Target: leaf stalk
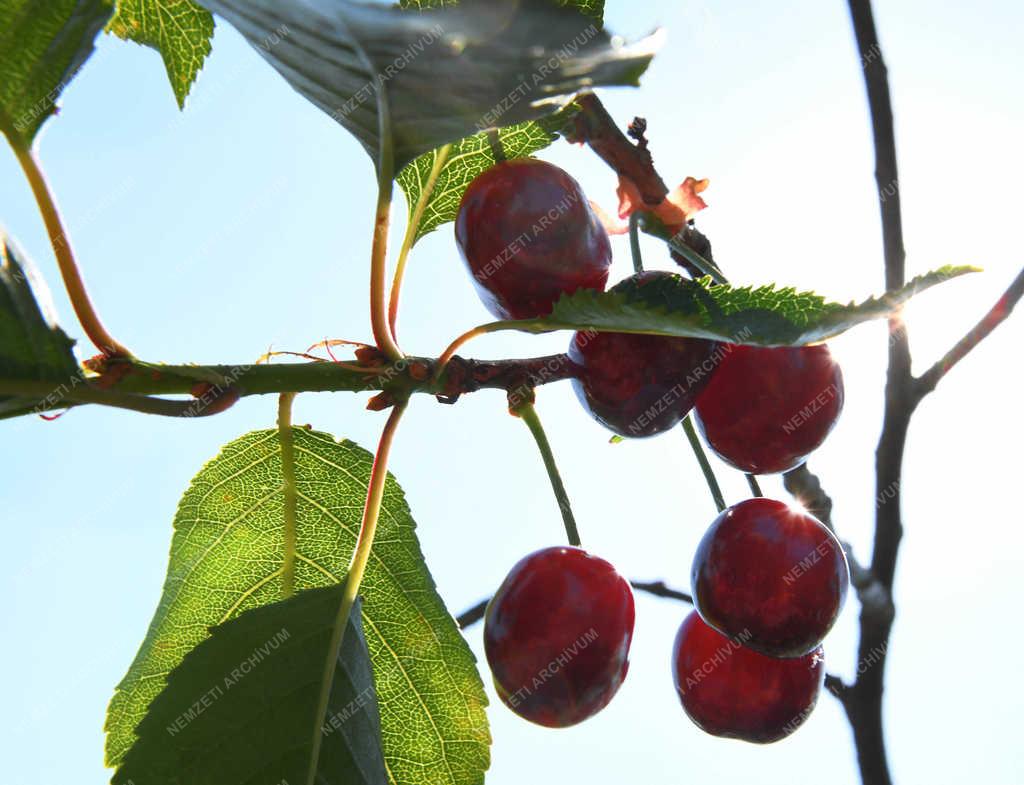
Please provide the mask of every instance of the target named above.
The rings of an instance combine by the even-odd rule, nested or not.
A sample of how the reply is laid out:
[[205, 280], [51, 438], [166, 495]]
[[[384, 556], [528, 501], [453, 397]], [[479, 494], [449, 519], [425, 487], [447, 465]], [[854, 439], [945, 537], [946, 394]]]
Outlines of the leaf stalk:
[[441, 173], [449, 158], [452, 146], [448, 144], [438, 150], [427, 180], [411, 213], [400, 250], [391, 287], [388, 312], [389, 326], [392, 336], [397, 340], [396, 328], [400, 297], [409, 254], [417, 239], [417, 234], [427, 207], [435, 190]]
[[335, 621], [324, 667], [323, 684], [315, 718], [311, 759], [306, 785], [315, 785], [320, 751], [323, 737], [322, 724], [326, 714], [336, 661], [341, 649], [345, 628], [359, 591], [372, 548], [380, 513], [388, 473], [387, 468], [394, 437], [407, 403], [401, 402], [393, 408], [381, 435], [370, 473], [362, 521], [353, 554], [345, 581], [345, 588]]
[[404, 355], [396, 343], [391, 331], [388, 315], [386, 288], [387, 246], [393, 188], [393, 180], [381, 178], [376, 208], [371, 257], [370, 298], [371, 323], [372, 331], [377, 347], [392, 361], [402, 360]]
[[113, 337], [103, 324], [90, 298], [80, 271], [54, 196], [49, 186], [41, 165], [31, 148], [20, 145], [13, 145], [14, 152], [29, 184], [44, 222], [68, 296], [77, 318], [87, 336], [100, 352], [107, 357], [131, 357], [131, 352]]

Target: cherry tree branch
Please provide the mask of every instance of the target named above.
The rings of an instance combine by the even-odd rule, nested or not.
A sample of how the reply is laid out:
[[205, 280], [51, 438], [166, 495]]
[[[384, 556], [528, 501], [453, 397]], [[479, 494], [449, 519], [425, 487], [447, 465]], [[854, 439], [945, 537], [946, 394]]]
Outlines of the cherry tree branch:
[[825, 491], [819, 478], [809, 470], [805, 463], [783, 475], [783, 482], [785, 490], [789, 493], [811, 514], [827, 526], [830, 530], [834, 531], [831, 515], [833, 507], [832, 499]]
[[1009, 316], [1024, 294], [1024, 267], [991, 309], [985, 315], [965, 336], [925, 373], [916, 380], [915, 393], [919, 400], [932, 392], [944, 376]]
[[456, 617], [456, 622], [461, 629], [466, 629], [471, 626], [482, 620], [486, 612], [486, 608], [490, 601], [490, 597], [479, 602], [475, 605], [467, 609]]
[[[564, 353], [531, 358], [493, 361], [454, 357], [439, 380], [433, 378], [437, 361], [431, 358], [408, 357], [393, 363], [362, 365], [324, 361], [320, 362], [219, 365], [167, 365], [147, 363], [133, 358], [107, 358], [89, 365], [97, 374], [86, 379], [76, 375], [57, 383], [28, 380], [0, 380], [0, 393], [38, 401], [38, 414], [85, 403], [135, 409], [146, 413], [171, 416], [197, 416], [197, 402], [159, 400], [148, 396], [192, 393], [203, 400], [211, 397], [206, 390], [230, 394], [235, 400], [244, 396], [298, 392], [390, 392], [402, 395], [425, 394], [443, 397], [444, 402], [452, 402], [462, 395], [486, 389], [504, 390], [512, 399], [537, 386], [573, 378], [579, 370]], [[203, 405], [203, 414], [215, 414], [215, 408]]]
[[78, 381], [56, 387], [51, 383], [34, 381], [12, 382], [0, 379], [0, 395], [21, 398], [31, 402], [39, 401], [32, 409], [32, 413], [39, 414], [89, 404], [99, 405], [153, 415], [183, 418], [195, 418], [211, 416], [223, 412], [238, 400], [237, 391], [228, 386], [210, 393], [204, 392], [193, 400], [172, 400], [98, 388], [93, 385]]
[[581, 109], [574, 119], [574, 123], [568, 134], [571, 141], [584, 142], [618, 174], [631, 180], [637, 187], [644, 202], [651, 206], [658, 206], [669, 193], [668, 187], [653, 166], [652, 157], [645, 143], [635, 144], [620, 130], [597, 96], [591, 93], [580, 97], [577, 102]]
[[844, 701], [849, 693], [849, 686], [840, 678], [832, 674], [826, 674], [824, 686], [827, 690], [841, 702]]
[[[820, 479], [804, 463], [783, 475], [784, 487], [807, 511], [824, 523], [830, 530], [836, 533], [831, 517], [833, 502], [822, 486]], [[849, 543], [839, 540], [846, 554], [849, 565], [852, 585], [860, 593], [870, 590], [876, 582], [869, 569], [863, 566], [856, 557]]]
[[[864, 785], [891, 785], [883, 726], [882, 703], [886, 651], [895, 613], [879, 612], [879, 608], [892, 609], [891, 592], [903, 529], [900, 502], [900, 481], [908, 427], [914, 406], [909, 337], [899, 313], [889, 319], [888, 363], [882, 433], [876, 453], [876, 489], [891, 489], [892, 499], [876, 509], [875, 538], [870, 569], [880, 586], [877, 606], [861, 597], [859, 661], [880, 645], [880, 660], [860, 674], [855, 682], [842, 692], [842, 702], [852, 727], [861, 777]], [[882, 230], [886, 285], [901, 286], [905, 280], [905, 256], [893, 117], [887, 70], [882, 57], [870, 0], [849, 0], [849, 7], [866, 88], [875, 153], [875, 175]]]
[[[658, 597], [680, 601], [692, 605], [693, 601], [691, 595], [668, 587], [663, 581], [630, 581], [633, 589]], [[457, 616], [456, 620], [461, 629], [465, 629], [482, 620], [485, 614], [490, 597], [467, 609]]]
[[[621, 178], [631, 181], [636, 187], [646, 205], [656, 207], [668, 196], [669, 190], [653, 163], [646, 136], [647, 122], [642, 118], [634, 118], [628, 129], [628, 135], [621, 130], [595, 94], [587, 94], [576, 100], [580, 110], [565, 133], [569, 141], [587, 144]], [[712, 262], [710, 272], [693, 263], [678, 251], [690, 249], [710, 261], [711, 251], [710, 242], [692, 226], [688, 226], [676, 237], [665, 236], [661, 238], [670, 242], [672, 258], [694, 278], [710, 273], [718, 281], [725, 282]], [[637, 224], [644, 216], [638, 211], [631, 216], [631, 238], [635, 244]]]
[[631, 585], [635, 590], [644, 592], [657, 597], [676, 600], [692, 605], [693, 600], [691, 595], [668, 587], [663, 581], [642, 582], [640, 581], [631, 581]]
[[[216, 365], [167, 365], [148, 363], [132, 357], [96, 358], [88, 364], [99, 374], [84, 382], [77, 376], [52, 385], [32, 380], [3, 380], [4, 393], [39, 400], [38, 413], [89, 403], [137, 410], [144, 413], [183, 417], [214, 414], [228, 407], [201, 406], [201, 412], [190, 402], [157, 400], [146, 396], [193, 393], [197, 384], [211, 385], [236, 397], [306, 391], [367, 392], [390, 390], [437, 395], [451, 403], [462, 395], [485, 389], [505, 390], [512, 402], [533, 387], [574, 378], [578, 370], [565, 353], [531, 358], [492, 361], [453, 357], [439, 380], [433, 380], [438, 360], [413, 356], [392, 363], [362, 364], [323, 362]], [[1024, 293], [1023, 270], [988, 314], [932, 368], [913, 383], [912, 399], [918, 401], [932, 391], [943, 375], [1007, 318]], [[817, 517], [830, 525], [831, 502], [817, 478], [803, 466], [785, 476], [786, 487]], [[867, 585], [868, 575], [849, 553], [854, 586]]]

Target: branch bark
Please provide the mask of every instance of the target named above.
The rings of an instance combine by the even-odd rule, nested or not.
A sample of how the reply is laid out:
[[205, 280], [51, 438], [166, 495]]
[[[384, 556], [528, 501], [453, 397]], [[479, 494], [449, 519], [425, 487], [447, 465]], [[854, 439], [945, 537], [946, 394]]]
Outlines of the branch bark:
[[581, 108], [574, 121], [570, 136], [571, 141], [585, 142], [618, 174], [631, 180], [637, 187], [645, 204], [653, 207], [659, 205], [669, 193], [667, 186], [654, 167], [652, 157], [646, 144], [633, 144], [618, 127], [597, 96], [591, 93], [580, 97], [577, 102]]
[[[41, 413], [86, 403], [131, 408], [148, 413], [175, 416], [196, 416], [192, 401], [164, 401], [147, 396], [198, 393], [196, 387], [237, 397], [295, 392], [394, 392], [400, 397], [418, 393], [445, 397], [447, 401], [484, 389], [497, 389], [515, 396], [537, 386], [573, 378], [579, 370], [564, 353], [533, 358], [491, 361], [454, 357], [440, 380], [432, 380], [436, 359], [409, 357], [393, 363], [360, 366], [346, 363], [323, 362], [217, 365], [164, 365], [147, 363], [131, 358], [107, 358], [99, 365], [98, 374], [84, 381], [78, 375], [60, 383], [46, 383], [33, 380], [0, 380], [0, 393], [40, 401], [37, 411]], [[217, 413], [203, 406], [205, 414]]]
[[[620, 178], [631, 181], [636, 187], [644, 204], [652, 208], [661, 204], [669, 194], [669, 189], [655, 167], [645, 134], [647, 125], [643, 118], [635, 118], [628, 128], [628, 135], [621, 130], [595, 94], [587, 94], [577, 100], [580, 109], [566, 133], [569, 141], [587, 144]], [[680, 244], [691, 248], [714, 265], [711, 255], [711, 245], [707, 238], [689, 224], [674, 239]], [[707, 273], [673, 249], [670, 257], [695, 279]], [[667, 236], [660, 239], [668, 240]]]
[[[914, 404], [909, 337], [899, 313], [889, 320], [888, 365], [882, 433], [876, 454], [876, 491], [891, 494], [888, 503], [877, 506], [874, 544], [870, 572], [878, 582], [878, 602], [862, 603], [858, 655], [860, 664], [877, 648], [881, 653], [877, 662], [858, 675], [857, 679], [843, 694], [842, 702], [852, 727], [863, 785], [891, 785], [883, 722], [883, 702], [885, 657], [895, 612], [878, 612], [893, 608], [891, 593], [902, 532], [900, 481], [908, 427]], [[886, 286], [900, 287], [905, 281], [905, 252], [903, 243], [901, 205], [892, 108], [886, 68], [879, 43], [870, 0], [848, 0], [866, 88], [875, 152], [875, 177], [882, 228]]]

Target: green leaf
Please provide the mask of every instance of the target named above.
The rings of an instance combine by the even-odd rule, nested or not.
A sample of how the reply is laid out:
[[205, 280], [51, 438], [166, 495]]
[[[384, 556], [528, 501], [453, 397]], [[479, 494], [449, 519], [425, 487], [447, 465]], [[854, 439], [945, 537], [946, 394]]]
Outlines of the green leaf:
[[96, 36], [110, 17], [113, 8], [105, 0], [0, 0], [0, 129], [13, 145], [27, 148], [46, 119], [57, 111], [56, 103], [61, 93], [92, 53]]
[[[329, 673], [326, 668], [343, 586], [301, 592], [291, 599], [254, 609], [210, 630], [210, 636], [191, 650], [167, 677], [167, 685], [152, 703], [137, 730], [138, 737], [113, 778], [113, 785], [141, 783], [148, 785], [241, 785], [291, 783], [306, 785], [313, 768], [316, 782], [325, 785], [380, 785], [388, 781], [381, 749], [380, 720], [369, 655], [363, 634], [358, 604], [349, 615], [340, 651]], [[320, 697], [329, 690], [325, 712]]]
[[[7, 382], [46, 382], [54, 384], [49, 403], [58, 402], [62, 393], [84, 382], [80, 369], [72, 352], [73, 343], [39, 304], [39, 299], [48, 304], [50, 295], [31, 265], [13, 242], [0, 231], [0, 380]], [[0, 418], [27, 413], [39, 406], [44, 410], [47, 402], [0, 396]]]
[[[405, 192], [409, 206], [410, 222], [417, 226], [413, 243], [440, 226], [455, 219], [463, 194], [475, 177], [495, 165], [496, 160], [486, 133], [482, 132], [420, 156], [403, 169], [396, 179]], [[497, 131], [503, 154], [509, 159], [527, 157], [552, 143], [575, 110], [573, 105], [550, 117], [505, 127]]]
[[[611, 39], [590, 17], [544, 0], [464, 0], [456, 6], [410, 13], [393, 6], [334, 0], [203, 0], [203, 4], [236, 27], [294, 88], [356, 136], [372, 158], [380, 178], [388, 179], [420, 155], [488, 128], [546, 117], [568, 103], [577, 92], [598, 85], [635, 85], [651, 59], [661, 36], [653, 36], [629, 47]], [[274, 47], [261, 44], [275, 30], [286, 31]]]
[[[164, 592], [142, 647], [111, 702], [107, 723], [107, 762], [117, 765], [133, 742], [133, 731], [170, 672], [207, 634], [207, 629], [250, 609], [282, 598], [283, 532], [283, 479], [277, 429], [250, 433], [229, 444], [199, 472], [179, 503]], [[393, 782], [438, 785], [480, 783], [489, 762], [489, 732], [484, 710], [486, 700], [473, 656], [434, 587], [415, 535], [415, 525], [398, 483], [389, 476], [374, 549], [362, 585], [364, 626], [377, 684], [385, 759]], [[298, 502], [295, 585], [298, 590], [338, 583], [354, 549], [372, 460], [372, 455], [350, 442], [337, 442], [329, 435], [295, 427], [293, 431]]]
[[769, 346], [800, 345], [825, 341], [864, 321], [885, 317], [919, 292], [950, 279], [978, 269], [965, 266], [946, 266], [916, 278], [900, 289], [860, 303], [837, 304], [813, 293], [771, 286], [733, 288], [727, 285], [714, 285], [708, 277], [696, 282], [672, 275], [639, 285], [629, 278], [606, 293], [584, 290], [562, 297], [555, 305], [551, 314], [537, 319], [493, 323], [490, 331], [513, 329], [536, 333], [568, 329], [639, 333], [702, 338], [743, 344]]
[[160, 53], [179, 108], [183, 108], [191, 88], [211, 50], [214, 22], [212, 14], [192, 0], [117, 0], [117, 11], [106, 29], [120, 38], [153, 48]]

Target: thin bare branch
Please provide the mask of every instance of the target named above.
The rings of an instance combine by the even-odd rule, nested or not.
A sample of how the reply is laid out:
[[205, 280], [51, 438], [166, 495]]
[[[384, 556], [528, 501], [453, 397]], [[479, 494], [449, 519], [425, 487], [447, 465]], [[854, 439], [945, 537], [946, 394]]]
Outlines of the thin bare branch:
[[[631, 585], [635, 590], [644, 592], [657, 597], [680, 601], [693, 605], [692, 595], [668, 587], [663, 581], [654, 581], [648, 582], [632, 581]], [[461, 629], [465, 629], [480, 621], [484, 617], [490, 597], [467, 609], [457, 616], [456, 620]]]
[[[804, 464], [783, 475], [784, 487], [800, 504], [835, 533], [831, 515], [833, 505], [832, 500], [824, 490], [819, 478]], [[877, 582], [869, 569], [863, 566], [856, 557], [849, 543], [839, 540], [846, 554], [850, 569], [851, 583], [861, 596], [869, 590], [875, 591]]]
[[[883, 590], [885, 608], [891, 608], [891, 592], [903, 530], [900, 501], [900, 483], [907, 432], [914, 405], [909, 337], [899, 313], [889, 319], [888, 364], [882, 433], [876, 453], [876, 491], [890, 490], [893, 496], [886, 504], [876, 506], [875, 536], [870, 570]], [[875, 153], [875, 175], [882, 228], [886, 287], [893, 290], [905, 283], [905, 256], [893, 116], [887, 71], [877, 33], [870, 0], [848, 0], [867, 93]], [[859, 658], [863, 662], [870, 652], [881, 651], [876, 663], [857, 678], [844, 694], [843, 704], [852, 727], [861, 777], [864, 785], [891, 785], [883, 726], [882, 707], [886, 652], [894, 614], [880, 614], [875, 604], [861, 603]]]
[[1008, 318], [1024, 294], [1024, 267], [991, 309], [985, 315], [961, 340], [926, 372], [915, 381], [915, 395], [919, 400], [933, 391], [944, 376], [961, 360], [1004, 321]]

